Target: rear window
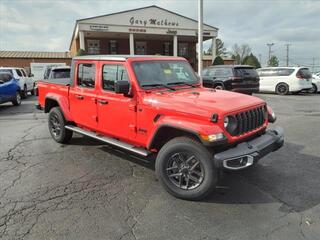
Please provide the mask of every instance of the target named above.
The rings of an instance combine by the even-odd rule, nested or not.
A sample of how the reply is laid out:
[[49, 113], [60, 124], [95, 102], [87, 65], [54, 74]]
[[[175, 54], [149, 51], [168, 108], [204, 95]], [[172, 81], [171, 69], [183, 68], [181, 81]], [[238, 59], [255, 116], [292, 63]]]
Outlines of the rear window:
[[253, 68], [236, 68], [234, 69], [235, 73], [235, 76], [240, 77], [258, 77], [257, 71]]
[[308, 68], [302, 68], [298, 71], [297, 75], [299, 75], [303, 78], [308, 79], [312, 78], [312, 75]]
[[70, 69], [56, 69], [52, 71], [52, 75], [51, 75], [53, 79], [66, 78], [70, 78]]

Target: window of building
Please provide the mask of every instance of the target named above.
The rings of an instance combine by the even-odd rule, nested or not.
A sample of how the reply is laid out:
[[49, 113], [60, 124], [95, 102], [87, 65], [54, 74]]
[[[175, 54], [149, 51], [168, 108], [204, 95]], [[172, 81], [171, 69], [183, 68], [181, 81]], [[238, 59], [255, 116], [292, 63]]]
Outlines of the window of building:
[[116, 81], [122, 80], [126, 80], [129, 81], [128, 78], [127, 72], [124, 66], [122, 65], [104, 65], [103, 68], [103, 78], [102, 76], [103, 89], [111, 91], [115, 91], [115, 87], [114, 86]]
[[95, 65], [93, 64], [79, 64], [78, 67], [77, 82], [78, 86], [89, 88], [94, 88], [95, 84]]
[[179, 43], [178, 46], [178, 55], [183, 57], [187, 57], [188, 55], [188, 43]]
[[100, 40], [95, 40], [89, 39], [88, 41], [87, 39], [88, 49], [88, 54], [99, 54], [100, 52]]
[[115, 40], [110, 40], [109, 43], [109, 54], [117, 54], [117, 41]]
[[135, 45], [136, 46], [135, 53], [138, 55], [146, 55], [147, 53], [147, 43], [145, 42], [136, 42]]

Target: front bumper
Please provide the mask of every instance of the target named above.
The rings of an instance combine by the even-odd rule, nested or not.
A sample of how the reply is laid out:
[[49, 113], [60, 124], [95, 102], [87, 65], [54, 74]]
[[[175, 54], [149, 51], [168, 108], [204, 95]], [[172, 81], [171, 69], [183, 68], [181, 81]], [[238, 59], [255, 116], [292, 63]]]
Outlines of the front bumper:
[[284, 142], [284, 137], [283, 128], [278, 127], [273, 130], [269, 130], [264, 134], [252, 140], [247, 142], [243, 142], [239, 144], [235, 147], [222, 152], [218, 153], [214, 155], [214, 162], [216, 167], [219, 168], [231, 170], [240, 170], [249, 167], [255, 163], [260, 159], [269, 153], [277, 150], [283, 146]]

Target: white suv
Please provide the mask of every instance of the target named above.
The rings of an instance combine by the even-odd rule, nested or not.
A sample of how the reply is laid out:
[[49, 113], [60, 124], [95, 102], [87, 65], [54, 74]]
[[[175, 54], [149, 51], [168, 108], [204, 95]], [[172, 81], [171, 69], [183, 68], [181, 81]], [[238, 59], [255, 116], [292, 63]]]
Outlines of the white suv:
[[26, 98], [27, 97], [27, 93], [30, 92], [33, 96], [34, 92], [34, 81], [32, 76], [28, 76], [23, 68], [4, 67], [0, 67], [0, 72], [7, 72], [11, 74], [15, 79], [19, 80], [20, 90], [21, 88], [21, 94], [22, 98]]
[[297, 93], [306, 90], [310, 90], [312, 87], [312, 75], [308, 68], [302, 67], [270, 67], [264, 68], [257, 69], [258, 74], [260, 78], [260, 83], [259, 92], [275, 92], [281, 95], [285, 95], [289, 93]]

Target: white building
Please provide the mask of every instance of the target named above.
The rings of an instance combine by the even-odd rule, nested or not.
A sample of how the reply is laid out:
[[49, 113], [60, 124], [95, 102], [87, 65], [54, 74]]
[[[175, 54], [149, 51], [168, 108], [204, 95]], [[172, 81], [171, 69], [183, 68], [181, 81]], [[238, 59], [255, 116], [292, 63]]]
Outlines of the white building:
[[[80, 49], [84, 50], [86, 54], [125, 54], [148, 55], [157, 55], [182, 56], [186, 58], [196, 70], [196, 55], [197, 31], [198, 26], [196, 20], [186, 17], [154, 5], [146, 7], [110, 14], [88, 18], [77, 20], [70, 45], [70, 52], [74, 57]], [[203, 29], [204, 40], [212, 39], [213, 49], [215, 49], [215, 38], [217, 37], [218, 29], [212, 26], [204, 24]]]

